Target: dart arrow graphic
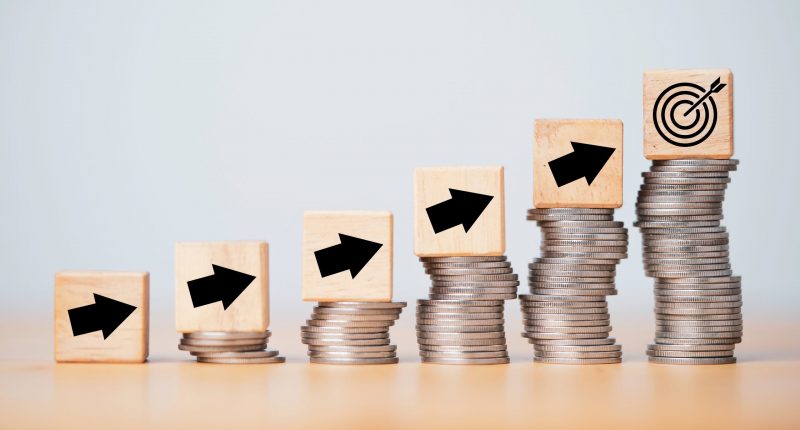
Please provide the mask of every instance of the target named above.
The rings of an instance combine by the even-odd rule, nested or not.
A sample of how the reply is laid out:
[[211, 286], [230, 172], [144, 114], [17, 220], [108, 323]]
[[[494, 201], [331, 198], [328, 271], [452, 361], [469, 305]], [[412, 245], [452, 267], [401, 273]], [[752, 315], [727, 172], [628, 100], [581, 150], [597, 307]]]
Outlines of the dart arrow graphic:
[[73, 335], [77, 336], [97, 331], [102, 331], [104, 339], [107, 339], [128, 317], [137, 307], [94, 293], [95, 304], [69, 309], [68, 313]]
[[685, 117], [687, 116], [698, 107], [709, 97], [714, 93], [718, 93], [727, 85], [723, 83], [720, 83], [721, 79], [719, 76], [710, 86], [708, 91], [695, 102], [683, 115]]
[[187, 283], [194, 308], [221, 301], [224, 309], [227, 309], [250, 284], [256, 277], [251, 275], [213, 264], [212, 265], [213, 273], [215, 274], [189, 281]]
[[571, 142], [574, 151], [570, 153], [551, 161], [548, 163], [558, 187], [563, 186], [584, 177], [590, 186], [616, 149], [614, 148], [576, 142]]
[[439, 233], [459, 225], [463, 226], [465, 233], [468, 232], [486, 208], [493, 198], [493, 196], [449, 188], [451, 199], [442, 202], [426, 208], [427, 214], [435, 233]]
[[349, 270], [352, 278], [355, 278], [383, 245], [378, 243], [339, 233], [340, 244], [316, 251], [314, 253], [320, 273], [323, 278], [337, 273]]

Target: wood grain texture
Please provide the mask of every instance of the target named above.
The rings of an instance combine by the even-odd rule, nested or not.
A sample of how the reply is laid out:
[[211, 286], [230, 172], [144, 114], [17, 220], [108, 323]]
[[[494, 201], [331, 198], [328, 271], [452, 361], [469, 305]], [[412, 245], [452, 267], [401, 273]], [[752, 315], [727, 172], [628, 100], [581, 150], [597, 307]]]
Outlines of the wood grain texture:
[[[534, 126], [535, 131], [533, 157], [534, 168], [533, 199], [535, 208], [556, 208], [560, 207], [617, 208], [621, 207], [623, 202], [623, 124], [621, 120], [610, 119], [580, 120], [576, 119], [561, 119], [557, 120], [536, 120]], [[571, 141], [607, 147], [616, 149], [590, 185], [585, 177], [558, 187], [548, 163], [558, 158], [574, 152]]]
[[[665, 159], [727, 159], [733, 157], [733, 75], [729, 69], [699, 69], [695, 70], [657, 70], [644, 72], [643, 81], [644, 156], [648, 159], [656, 160]], [[717, 120], [712, 133], [702, 142], [694, 146], [686, 147], [676, 146], [665, 140], [656, 127], [656, 119], [662, 124], [659, 113], [654, 120], [654, 106], [660, 94], [672, 85], [685, 82], [699, 86], [699, 88], [683, 87], [701, 95], [718, 77], [726, 86], [719, 92], [711, 96], [717, 109]], [[690, 102], [676, 108], [677, 125], [689, 126], [696, 115], [682, 115], [683, 109], [689, 110]], [[701, 128], [702, 120], [695, 126], [679, 132], [682, 134], [689, 134]], [[674, 139], [679, 143], [688, 144], [692, 139]], [[666, 112], [670, 112], [673, 108], [669, 105]], [[666, 96], [661, 100], [666, 100], [670, 96]], [[675, 101], [682, 100], [678, 96]]]
[[[436, 167], [416, 168], [414, 176], [414, 248], [416, 256], [457, 256], [480, 255], [503, 255], [505, 251], [504, 176], [504, 168], [500, 166], [477, 166], [475, 167]], [[427, 208], [451, 199], [450, 188], [463, 191], [493, 196], [492, 199], [468, 231], [461, 225], [436, 233], [426, 212]]]
[[[265, 331], [269, 326], [269, 293], [268, 244], [263, 241], [228, 241], [224, 242], [184, 242], [175, 244], [175, 264], [176, 276], [175, 285], [176, 327], [178, 332], [211, 331]], [[255, 277], [251, 284], [238, 296], [228, 308], [224, 310], [222, 302], [218, 302], [194, 308], [192, 302], [187, 283], [192, 280], [214, 274], [212, 264], [238, 271]]]
[[[101, 272], [58, 272], [55, 277], [54, 313], [55, 331], [54, 342], [55, 360], [59, 362], [143, 362], [148, 358], [149, 338], [149, 274], [145, 272]], [[73, 335], [68, 310], [94, 304], [95, 300], [94, 293], [137, 307], [105, 340], [101, 331], [97, 331], [76, 336]]]
[[[329, 211], [331, 212], [308, 212], [304, 213], [302, 259], [302, 300], [307, 301], [373, 301], [387, 302], [392, 300], [393, 276], [393, 215], [389, 212]], [[341, 240], [338, 234], [342, 234], [382, 244], [378, 250], [356, 276], [353, 278], [349, 270], [322, 277], [314, 252], [340, 244]]]

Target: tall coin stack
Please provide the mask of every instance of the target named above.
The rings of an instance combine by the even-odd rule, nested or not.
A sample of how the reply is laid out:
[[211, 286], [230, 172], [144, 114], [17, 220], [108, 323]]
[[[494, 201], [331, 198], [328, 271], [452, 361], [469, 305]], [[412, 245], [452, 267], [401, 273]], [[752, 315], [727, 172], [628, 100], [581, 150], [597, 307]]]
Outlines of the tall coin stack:
[[267, 342], [272, 333], [268, 330], [264, 332], [197, 332], [183, 333], [182, 337], [178, 346], [180, 350], [187, 351], [196, 358], [198, 362], [224, 364], [244, 364], [277, 363], [285, 362], [285, 358], [278, 355], [280, 351], [267, 349]]
[[319, 302], [314, 308], [311, 318], [306, 321], [307, 325], [301, 327], [301, 341], [308, 346], [308, 353], [311, 363], [328, 364], [393, 364], [398, 362], [395, 345], [390, 344], [389, 329], [399, 317], [402, 310], [406, 306], [406, 302]]
[[554, 208], [550, 209], [529, 209], [527, 219], [536, 221], [542, 232], [541, 255], [529, 265], [529, 283], [531, 295], [520, 295], [525, 327], [523, 334], [534, 347], [534, 362], [568, 364], [608, 364], [621, 362], [621, 346], [610, 336], [611, 328], [606, 296], [618, 293], [615, 287], [615, 266], [627, 255], [628, 235], [623, 223], [613, 219], [614, 209], [575, 208]]
[[504, 300], [516, 299], [519, 280], [505, 256], [461, 256], [457, 257], [419, 257], [432, 282], [428, 300], [418, 300], [416, 331], [422, 362], [444, 364], [504, 364], [509, 362], [504, 329]]
[[721, 226], [722, 206], [729, 178], [729, 172], [736, 170], [739, 160], [685, 159], [654, 161], [650, 171], [643, 173], [644, 181], [637, 198], [637, 223], [643, 235], [643, 255], [646, 274], [655, 279], [655, 302], [656, 328], [655, 343], [648, 346], [647, 353], [651, 362], [667, 364], [724, 364], [737, 362], [733, 354], [735, 344], [740, 342], [742, 334], [741, 295], [741, 278], [732, 274], [728, 249], [729, 237], [725, 227]]

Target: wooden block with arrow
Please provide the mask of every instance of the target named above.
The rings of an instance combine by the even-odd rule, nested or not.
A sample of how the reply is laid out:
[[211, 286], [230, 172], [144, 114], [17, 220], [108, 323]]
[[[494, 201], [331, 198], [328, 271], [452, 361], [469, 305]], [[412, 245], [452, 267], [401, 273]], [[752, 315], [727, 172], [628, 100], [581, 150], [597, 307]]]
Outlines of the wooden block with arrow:
[[501, 255], [505, 254], [504, 181], [504, 170], [502, 166], [490, 166], [486, 167], [437, 167], [416, 169], [414, 177], [414, 248], [417, 256], [446, 256]]
[[392, 300], [393, 215], [388, 212], [306, 212], [304, 215], [302, 257], [302, 298], [306, 301], [356, 301], [387, 302]]
[[229, 241], [225, 242], [185, 242], [176, 244], [175, 251], [176, 285], [175, 293], [176, 309], [176, 329], [180, 333], [203, 331], [258, 332], [267, 330], [269, 323], [268, 243], [261, 241]]
[[58, 272], [55, 277], [55, 350], [55, 360], [59, 362], [144, 362], [148, 355], [149, 333], [149, 274], [145, 272]]
[[733, 81], [732, 72], [727, 69], [700, 69], [696, 70], [660, 70], [644, 72], [643, 86], [644, 154], [647, 159], [657, 160], [672, 159], [730, 159], [733, 154]]
[[623, 167], [623, 123], [619, 120], [535, 120], [534, 162], [534, 208], [582, 208], [620, 208], [622, 203]]

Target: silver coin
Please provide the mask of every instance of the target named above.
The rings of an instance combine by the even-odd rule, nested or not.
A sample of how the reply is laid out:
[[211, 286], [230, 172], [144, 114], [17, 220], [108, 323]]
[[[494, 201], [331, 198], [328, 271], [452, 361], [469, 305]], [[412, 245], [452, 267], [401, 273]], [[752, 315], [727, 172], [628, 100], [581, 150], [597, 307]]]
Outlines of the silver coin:
[[464, 263], [423, 263], [423, 267], [427, 269], [463, 269], [474, 270], [504, 268], [511, 268], [511, 263], [507, 261], [501, 261], [499, 262], [486, 262]]
[[540, 351], [536, 351], [535, 355], [539, 358], [553, 358], [576, 359], [595, 359], [618, 358], [622, 357], [622, 352], [560, 352]]
[[208, 358], [263, 358], [274, 357], [278, 355], [280, 351], [274, 350], [259, 350], [257, 351], [248, 351], [234, 352], [226, 351], [204, 352], [200, 352], [194, 351], [190, 353], [192, 356]]
[[308, 349], [311, 352], [329, 352], [352, 353], [381, 352], [395, 352], [397, 347], [394, 345], [385, 345], [363, 346], [354, 346], [332, 345], [310, 345]]
[[245, 339], [223, 340], [212, 340], [188, 338], [184, 338], [180, 339], [180, 345], [191, 346], [217, 346], [221, 347], [232, 346], [245, 346], [260, 345], [267, 342], [263, 339]]
[[513, 274], [513, 269], [510, 267], [506, 268], [497, 268], [475, 269], [454, 269], [450, 268], [444, 269], [437, 268], [435, 269], [425, 269], [425, 274], [431, 275], [432, 277], [443, 276], [458, 276], [473, 275], [471, 276], [480, 275], [502, 275]]
[[503, 331], [497, 332], [474, 332], [460, 333], [436, 332], [417, 330], [416, 334], [418, 339], [449, 340], [459, 340], [482, 339], [496, 339], [498, 338], [505, 339], [505, 334]]
[[644, 183], [649, 184], [660, 185], [664, 184], [669, 185], [696, 185], [713, 184], [717, 185], [722, 184], [727, 184], [731, 182], [731, 178], [727, 177], [699, 177], [695, 176], [686, 178], [682, 177], [646, 177]]
[[264, 357], [242, 358], [230, 358], [208, 357], [197, 357], [197, 361], [203, 363], [226, 364], [260, 364], [283, 363], [285, 362], [285, 357], [277, 356], [271, 357]]
[[422, 331], [444, 333], [467, 333], [490, 332], [496, 332], [505, 330], [503, 325], [453, 325], [431, 324], [422, 324], [418, 322], [415, 327], [417, 331]]
[[395, 309], [407, 307], [407, 302], [319, 302], [318, 307], [329, 307], [336, 308], [340, 307], [347, 308], [372, 309], [384, 309], [388, 308]]
[[531, 208], [533, 209], [528, 209], [527, 213], [532, 214], [580, 214], [598, 214], [613, 215], [615, 209], [611, 208]]
[[743, 297], [739, 294], [730, 294], [726, 295], [702, 295], [694, 296], [696, 295], [682, 296], [673, 295], [665, 296], [656, 296], [657, 303], [677, 302], [690, 303], [725, 302], [736, 301], [741, 301]]
[[558, 229], [591, 228], [616, 229], [620, 229], [624, 227], [624, 223], [619, 221], [537, 221], [537, 224], [544, 229]]
[[741, 342], [741, 338], [714, 338], [692, 339], [684, 339], [662, 338], [656, 337], [654, 342], [661, 344], [670, 344], [693, 345], [715, 345], [719, 344], [732, 345]]
[[316, 320], [320, 320], [324, 321], [329, 320], [353, 322], [360, 321], [394, 321], [399, 318], [399, 314], [344, 314], [338, 313], [332, 314], [312, 312], [312, 317]]
[[331, 345], [354, 346], [366, 346], [387, 345], [391, 344], [389, 338], [381, 339], [360, 339], [356, 340], [352, 339], [332, 339], [328, 338], [324, 339], [301, 337], [301, 343], [308, 345], [322, 346]]
[[460, 315], [483, 314], [489, 313], [496, 314], [502, 314], [504, 311], [504, 306], [455, 306], [451, 305], [443, 306], [419, 305], [417, 307], [417, 313], [435, 314], [434, 316], [441, 314], [456, 314]]
[[501, 326], [505, 323], [503, 318], [474, 320], [468, 319], [450, 319], [450, 320], [441, 318], [433, 319], [424, 319], [418, 318], [416, 323], [420, 325], [445, 326], [494, 326], [496, 325]]
[[557, 232], [559, 233], [552, 232], [554, 233], [544, 233], [543, 236], [546, 240], [570, 240], [593, 241], [628, 241], [628, 235], [623, 233], [567, 233]]
[[522, 309], [523, 315], [525, 321], [535, 321], [539, 320], [546, 321], [569, 321], [573, 322], [582, 321], [584, 322], [589, 321], [610, 320], [610, 316], [607, 312], [601, 313], [577, 314], [573, 314], [561, 312], [556, 314], [550, 313], [543, 313], [534, 311], [532, 312], [526, 309]]
[[458, 365], [484, 365], [507, 364], [511, 361], [508, 357], [500, 358], [450, 358], [428, 357], [421, 357], [421, 361], [424, 363]]
[[[591, 346], [612, 345], [616, 344], [616, 338], [606, 337], [605, 338], [589, 339], [538, 339], [531, 341], [537, 346], [580, 346], [587, 347]], [[525, 337], [524, 333], [522, 337]]]
[[719, 221], [635, 221], [634, 226], [644, 229], [652, 228], [655, 229], [674, 229], [678, 228], [683, 229], [710, 227], [714, 227], [719, 226]]
[[474, 287], [470, 288], [456, 287], [431, 287], [428, 293], [435, 294], [507, 294], [516, 294], [518, 288], [514, 287], [503, 287], [499, 288], [491, 287]]
[[335, 359], [339, 358], [372, 359], [395, 358], [397, 357], [396, 352], [322, 352], [310, 351], [306, 354], [310, 357], [319, 358], [331, 358]]
[[482, 275], [437, 275], [429, 277], [435, 282], [437, 281], [456, 282], [460, 281], [473, 282], [496, 281], [513, 281], [518, 279], [517, 275], [513, 274]]
[[395, 321], [361, 321], [339, 320], [323, 320], [314, 319], [310, 320], [306, 320], [306, 325], [310, 326], [325, 327], [342, 327], [346, 328], [365, 327], [385, 327], [393, 325]]
[[436, 300], [480, 300], [484, 299], [489, 300], [512, 300], [516, 298], [516, 294], [431, 294], [429, 298]]
[[567, 297], [547, 296], [532, 294], [522, 294], [518, 297], [521, 301], [529, 303], [547, 303], [564, 302], [571, 305], [578, 306], [583, 306], [575, 302], [585, 301], [583, 302], [598, 302], [593, 305], [596, 306], [605, 306], [605, 300], [602, 298], [589, 297], [579, 298]]
[[429, 345], [442, 346], [447, 345], [472, 346], [495, 345], [505, 345], [505, 337], [501, 338], [479, 339], [438, 339], [418, 338], [417, 340], [420, 345]]
[[500, 255], [498, 256], [442, 256], [420, 257], [420, 261], [430, 263], [462, 263], [485, 262], [491, 262], [506, 261], [506, 255]]
[[335, 308], [327, 307], [313, 307], [313, 313], [319, 315], [342, 315], [346, 317], [351, 316], [370, 316], [374, 315], [387, 316], [400, 316], [401, 310], [397, 309], [369, 309], [347, 308], [339, 307]]
[[662, 283], [683, 284], [716, 284], [741, 283], [741, 276], [729, 276], [727, 277], [703, 278], [690, 278], [670, 280], [665, 280], [661, 281]]
[[698, 352], [678, 351], [662, 351], [656, 352], [648, 349], [647, 355], [657, 357], [680, 358], [701, 358], [724, 357], [733, 357], [733, 350], [725, 351], [702, 351]]
[[178, 349], [183, 351], [194, 352], [236, 352], [255, 351], [264, 350], [267, 346], [267, 342], [255, 345], [241, 345], [219, 346], [200, 346], [179, 344]]
[[601, 221], [601, 222], [613, 220], [613, 215], [577, 215], [567, 214], [561, 215], [555, 214], [551, 215], [533, 214], [529, 213], [526, 217], [527, 220], [546, 221], [546, 222], [553, 221]]
[[668, 351], [691, 352], [714, 351], [734, 351], [734, 345], [723, 344], [717, 345], [692, 345], [670, 344], [649, 344], [647, 347], [648, 350], [653, 350], [657, 352]]
[[540, 327], [585, 327], [610, 326], [610, 319], [585, 320], [562, 320], [540, 319], [529, 320], [524, 318], [523, 323], [525, 326]]
[[508, 353], [504, 350], [499, 351], [487, 351], [473, 352], [451, 351], [444, 352], [426, 351], [420, 351], [419, 355], [422, 357], [433, 358], [458, 358], [475, 359], [504, 358], [508, 357]]
[[328, 327], [306, 326], [301, 326], [301, 331], [309, 333], [331, 333], [354, 334], [377, 334], [388, 333], [388, 327]]
[[186, 339], [209, 340], [216, 340], [227, 341], [231, 340], [254, 339], [264, 340], [271, 336], [271, 333], [268, 329], [267, 331], [251, 332], [204, 332], [200, 331], [183, 333], [183, 338]]
[[606, 358], [584, 359], [556, 358], [543, 358], [535, 357], [534, 359], [534, 363], [554, 364], [571, 364], [578, 365], [601, 364], [616, 364], [621, 363], [621, 358]]
[[530, 339], [539, 340], [566, 340], [589, 339], [605, 338], [608, 333], [575, 333], [551, 332], [536, 332], [526, 331], [521, 335]]
[[615, 344], [611, 344], [607, 345], [593, 345], [585, 346], [563, 345], [534, 345], [534, 351], [551, 352], [560, 352], [565, 353], [576, 352], [580, 353], [597, 352], [620, 352], [622, 347], [621, 345]]
[[729, 173], [727, 170], [717, 171], [701, 171], [697, 172], [685, 171], [665, 170], [667, 171], [656, 171], [644, 172], [640, 175], [645, 178], [725, 178], [729, 177]]
[[739, 164], [739, 160], [735, 159], [677, 159], [673, 160], [653, 160], [653, 165], [656, 166], [735, 166]]
[[657, 325], [661, 326], [686, 327], [702, 327], [711, 328], [715, 327], [738, 326], [742, 326], [742, 318], [737, 319], [725, 320], [707, 320], [703, 319], [687, 320], [680, 320], [658, 319], [656, 321]]
[[454, 307], [458, 308], [475, 307], [485, 308], [486, 307], [493, 307], [502, 308], [504, 305], [504, 301], [500, 300], [485, 301], [483, 300], [440, 300], [432, 300], [418, 299], [417, 304], [421, 306], [442, 307]]
[[727, 364], [736, 363], [736, 357], [723, 357], [701, 358], [682, 358], [660, 357], [649, 357], [648, 361], [652, 363], [663, 364], [673, 364], [696, 365], [704, 365]]
[[447, 320], [471, 320], [494, 319], [504, 319], [504, 313], [472, 313], [474, 312], [458, 313], [427, 312], [418, 310], [417, 317], [430, 320], [436, 320], [440, 319]]
[[[451, 281], [436, 280], [431, 282], [432, 287], [460, 287], [464, 288], [479, 287], [515, 287], [519, 285], [519, 280], [507, 281], [463, 281], [465, 280]], [[436, 300], [436, 298], [431, 297], [430, 299]]]
[[318, 364], [329, 364], [352, 365], [381, 364], [395, 364], [399, 362], [399, 359], [395, 357], [391, 358], [333, 358], [311, 357], [309, 359], [311, 363]]
[[306, 339], [333, 340], [354, 340], [377, 339], [389, 339], [389, 335], [388, 332], [384, 333], [346, 334], [348, 333], [324, 333], [302, 332], [302, 337]]
[[547, 284], [549, 283], [558, 284], [613, 284], [615, 279], [613, 276], [601, 277], [562, 276], [528, 276], [528, 281], [535, 283], [542, 283]]

